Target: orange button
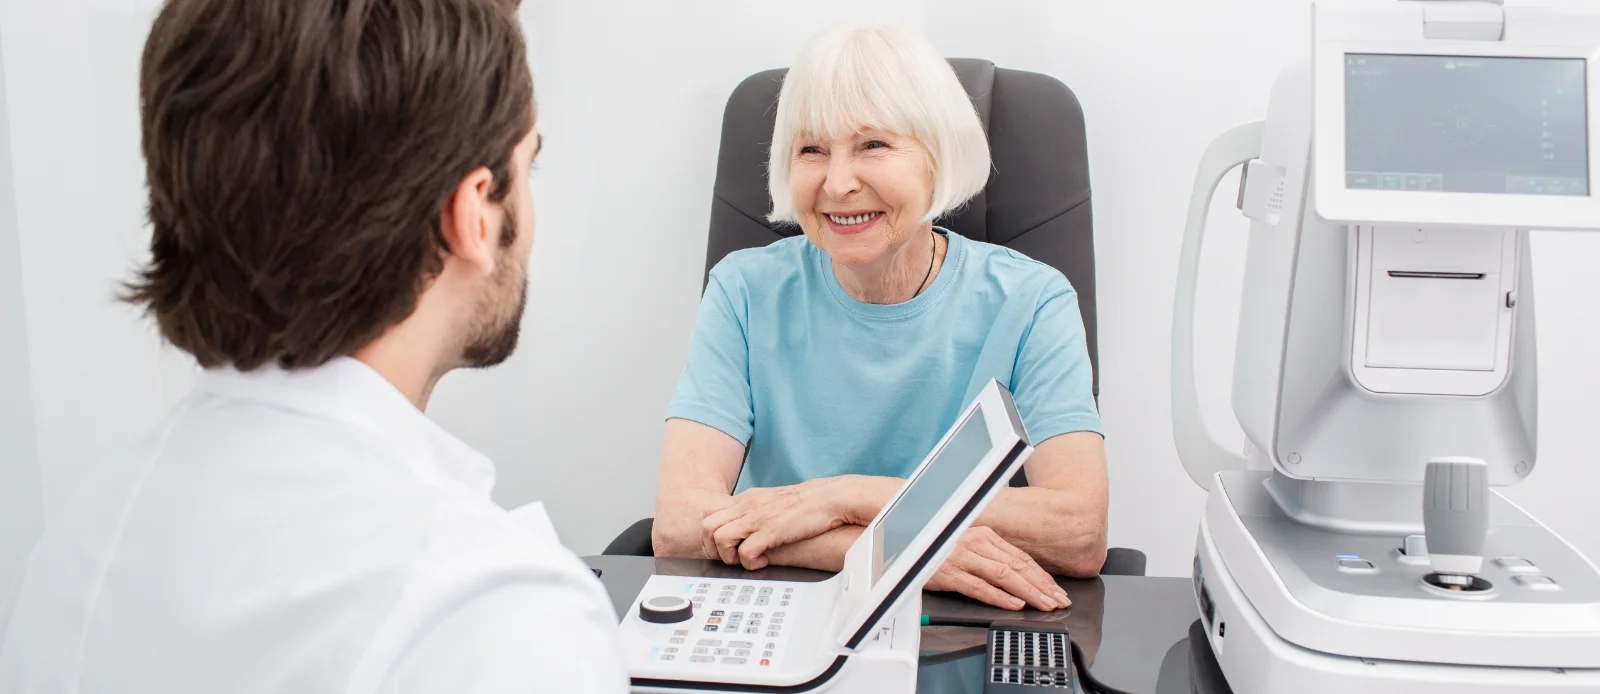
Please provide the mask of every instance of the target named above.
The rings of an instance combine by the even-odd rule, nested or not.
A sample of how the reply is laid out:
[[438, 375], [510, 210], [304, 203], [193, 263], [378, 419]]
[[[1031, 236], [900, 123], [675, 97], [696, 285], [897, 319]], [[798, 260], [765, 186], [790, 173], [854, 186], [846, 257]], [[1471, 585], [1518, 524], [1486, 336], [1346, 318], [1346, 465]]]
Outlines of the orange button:
[[759, 662], [761, 666], [769, 666], [771, 661], [767, 659], [763, 659]]
[[722, 619], [719, 617], [711, 617], [707, 619], [707, 624], [716, 624], [721, 623]]

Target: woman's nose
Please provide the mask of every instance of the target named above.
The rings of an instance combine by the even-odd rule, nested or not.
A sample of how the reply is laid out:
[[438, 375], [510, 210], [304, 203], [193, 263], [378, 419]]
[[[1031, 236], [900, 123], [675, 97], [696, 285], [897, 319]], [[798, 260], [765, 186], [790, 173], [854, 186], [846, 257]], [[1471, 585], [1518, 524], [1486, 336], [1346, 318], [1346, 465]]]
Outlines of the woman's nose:
[[824, 185], [824, 193], [833, 201], [843, 201], [858, 191], [860, 187], [859, 180], [855, 174], [853, 162], [849, 156], [834, 156], [830, 158]]

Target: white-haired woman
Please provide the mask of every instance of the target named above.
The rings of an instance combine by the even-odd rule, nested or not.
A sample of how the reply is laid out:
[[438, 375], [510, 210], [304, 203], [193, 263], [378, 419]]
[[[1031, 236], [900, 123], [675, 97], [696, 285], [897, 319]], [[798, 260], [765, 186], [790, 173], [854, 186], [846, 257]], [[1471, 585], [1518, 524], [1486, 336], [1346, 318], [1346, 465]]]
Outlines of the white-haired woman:
[[717, 558], [753, 569], [772, 564], [839, 570], [844, 552], [985, 383], [993, 377], [1009, 387], [1037, 449], [1025, 466], [1030, 487], [1003, 489], [927, 587], [956, 591], [1000, 607], [1054, 609], [1070, 604], [1049, 574], [1093, 576], [1104, 562], [1108, 483], [1085, 337], [1075, 291], [1057, 270], [1004, 248], [965, 239], [932, 223], [984, 188], [991, 166], [982, 124], [948, 63], [926, 40], [906, 29], [846, 27], [827, 32], [807, 43], [781, 86], [770, 159], [771, 219], [797, 223], [804, 235], [731, 254], [713, 269], [691, 340], [689, 358], [668, 413], [653, 540], [656, 555]]

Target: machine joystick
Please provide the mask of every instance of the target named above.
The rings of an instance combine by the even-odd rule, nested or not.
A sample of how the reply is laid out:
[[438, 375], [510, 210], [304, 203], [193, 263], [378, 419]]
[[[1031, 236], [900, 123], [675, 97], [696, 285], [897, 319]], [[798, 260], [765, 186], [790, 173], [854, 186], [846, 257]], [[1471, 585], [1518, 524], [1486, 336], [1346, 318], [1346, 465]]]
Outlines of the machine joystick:
[[693, 607], [691, 602], [685, 598], [674, 596], [659, 596], [641, 602], [639, 608], [639, 616], [646, 622], [666, 624], [685, 621], [691, 618], [693, 613]]

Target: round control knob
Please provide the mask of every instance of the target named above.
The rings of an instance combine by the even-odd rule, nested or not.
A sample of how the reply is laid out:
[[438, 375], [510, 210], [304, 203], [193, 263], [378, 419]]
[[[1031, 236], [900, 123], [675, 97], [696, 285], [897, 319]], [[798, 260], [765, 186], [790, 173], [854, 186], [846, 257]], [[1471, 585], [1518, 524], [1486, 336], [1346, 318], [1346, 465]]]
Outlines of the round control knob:
[[642, 601], [639, 610], [640, 617], [645, 621], [655, 623], [673, 623], [685, 621], [692, 617], [692, 604], [688, 599], [674, 596], [661, 596]]

